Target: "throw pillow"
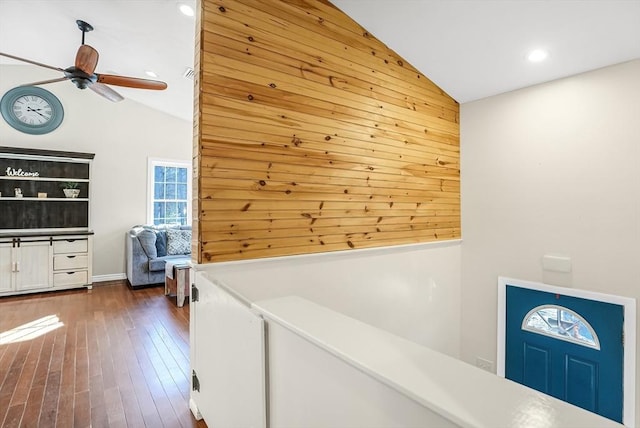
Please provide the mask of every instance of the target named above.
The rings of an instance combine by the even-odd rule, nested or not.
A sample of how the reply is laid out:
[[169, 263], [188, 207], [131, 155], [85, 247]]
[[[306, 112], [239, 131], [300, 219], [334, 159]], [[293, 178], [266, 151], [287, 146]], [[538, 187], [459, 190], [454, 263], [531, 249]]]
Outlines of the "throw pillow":
[[190, 254], [191, 250], [191, 230], [175, 230], [167, 229], [167, 255], [175, 255]]
[[160, 230], [156, 232], [156, 243], [155, 243], [157, 251], [157, 255], [158, 257], [162, 257], [167, 255], [167, 235], [166, 230]]
[[157, 257], [156, 240], [156, 234], [153, 230], [145, 229], [138, 234], [138, 238], [140, 243], [148, 258], [153, 259]]

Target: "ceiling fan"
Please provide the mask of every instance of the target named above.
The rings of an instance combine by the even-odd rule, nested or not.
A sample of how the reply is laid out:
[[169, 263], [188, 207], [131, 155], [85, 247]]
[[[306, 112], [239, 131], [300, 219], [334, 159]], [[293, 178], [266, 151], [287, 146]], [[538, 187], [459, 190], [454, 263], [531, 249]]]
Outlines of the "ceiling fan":
[[78, 27], [82, 32], [82, 43], [77, 52], [74, 66], [71, 66], [65, 69], [48, 65], [31, 60], [0, 52], [0, 56], [3, 56], [35, 65], [55, 70], [64, 73], [64, 77], [36, 82], [21, 86], [41, 85], [58, 82], [66, 80], [70, 80], [80, 89], [84, 89], [88, 88], [111, 101], [121, 101], [125, 98], [107, 85], [156, 90], [163, 90], [167, 88], [167, 84], [161, 81], [116, 75], [94, 73], [96, 68], [99, 56], [97, 51], [89, 45], [85, 44], [85, 33], [92, 31], [93, 27], [85, 21], [76, 20]]

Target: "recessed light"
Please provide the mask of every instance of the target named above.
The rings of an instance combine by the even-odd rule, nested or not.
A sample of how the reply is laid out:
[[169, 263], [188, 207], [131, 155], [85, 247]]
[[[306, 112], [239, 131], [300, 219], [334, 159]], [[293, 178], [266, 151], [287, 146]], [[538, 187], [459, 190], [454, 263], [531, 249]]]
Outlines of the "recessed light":
[[178, 7], [181, 13], [187, 16], [192, 17], [195, 15], [194, 9], [189, 5], [183, 3], [178, 5]]
[[158, 77], [157, 73], [154, 73], [156, 72], [150, 70], [146, 70], [145, 73], [147, 75], [150, 77], [156, 78]]
[[534, 62], [540, 62], [544, 60], [548, 57], [548, 53], [546, 50], [540, 49], [534, 49], [529, 53], [527, 57], [529, 61]]

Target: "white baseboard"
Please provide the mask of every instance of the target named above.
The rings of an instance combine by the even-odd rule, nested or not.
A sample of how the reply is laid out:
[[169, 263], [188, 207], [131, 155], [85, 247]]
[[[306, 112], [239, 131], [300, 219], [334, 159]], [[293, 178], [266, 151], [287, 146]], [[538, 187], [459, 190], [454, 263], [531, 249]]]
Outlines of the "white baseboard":
[[194, 398], [190, 398], [189, 403], [189, 407], [193, 415], [196, 420], [201, 420], [202, 418], [202, 416], [198, 410], [197, 405], [193, 399]]
[[122, 280], [127, 278], [125, 273], [115, 273], [117, 274], [98, 275], [92, 276], [92, 282], [100, 282], [109, 281]]

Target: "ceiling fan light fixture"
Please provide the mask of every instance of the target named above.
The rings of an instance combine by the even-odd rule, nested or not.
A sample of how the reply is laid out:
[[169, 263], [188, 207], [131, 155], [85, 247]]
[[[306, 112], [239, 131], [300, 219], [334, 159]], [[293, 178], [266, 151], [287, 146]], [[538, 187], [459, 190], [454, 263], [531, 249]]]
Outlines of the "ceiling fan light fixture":
[[531, 51], [530, 51], [527, 57], [528, 60], [535, 63], [544, 61], [548, 56], [548, 52], [546, 50], [542, 49], [535, 49]]
[[179, 11], [186, 16], [191, 17], [195, 16], [195, 12], [193, 8], [189, 5], [184, 3], [179, 3], [178, 6]]

